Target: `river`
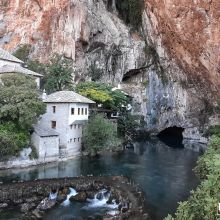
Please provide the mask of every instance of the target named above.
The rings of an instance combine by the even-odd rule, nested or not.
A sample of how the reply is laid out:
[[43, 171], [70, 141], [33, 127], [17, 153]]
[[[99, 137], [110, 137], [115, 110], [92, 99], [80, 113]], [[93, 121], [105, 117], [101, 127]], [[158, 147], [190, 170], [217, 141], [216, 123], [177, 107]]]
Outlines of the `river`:
[[[146, 199], [152, 219], [158, 220], [162, 219], [170, 213], [173, 214], [178, 206], [178, 202], [181, 201], [186, 200], [189, 195], [191, 190], [195, 188], [199, 182], [192, 170], [195, 166], [198, 158], [202, 151], [197, 144], [189, 148], [185, 148], [181, 145], [173, 147], [169, 146], [157, 139], [149, 141], [142, 140], [134, 143], [134, 148], [126, 149], [123, 153], [112, 155], [108, 153], [98, 158], [93, 158], [81, 157], [64, 162], [61, 162], [38, 167], [18, 170], [14, 169], [5, 171], [0, 171], [0, 181], [5, 182], [16, 180], [30, 180], [48, 178], [67, 177], [71, 177], [83, 175], [123, 175], [128, 177], [140, 186], [146, 194]], [[60, 209], [59, 213], [56, 213], [57, 219], [61, 216], [65, 209]], [[0, 220], [10, 220], [10, 216], [2, 218], [0, 212]], [[54, 212], [51, 215], [54, 220]]]

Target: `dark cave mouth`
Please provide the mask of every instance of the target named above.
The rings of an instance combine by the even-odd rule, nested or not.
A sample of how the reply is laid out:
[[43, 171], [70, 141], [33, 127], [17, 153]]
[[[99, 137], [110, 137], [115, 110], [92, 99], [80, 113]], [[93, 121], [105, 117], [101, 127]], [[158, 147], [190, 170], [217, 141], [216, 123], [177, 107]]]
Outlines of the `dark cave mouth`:
[[169, 127], [161, 131], [157, 136], [159, 139], [167, 145], [171, 147], [177, 148], [182, 147], [184, 147], [182, 141], [183, 143], [183, 136], [184, 128], [175, 126], [171, 127]]

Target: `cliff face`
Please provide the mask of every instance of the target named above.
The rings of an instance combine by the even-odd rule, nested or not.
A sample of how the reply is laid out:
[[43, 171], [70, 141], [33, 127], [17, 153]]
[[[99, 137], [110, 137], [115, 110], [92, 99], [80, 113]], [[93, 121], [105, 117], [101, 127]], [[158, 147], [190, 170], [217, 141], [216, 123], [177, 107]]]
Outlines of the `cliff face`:
[[220, 15], [220, 2], [217, 0], [196, 0], [198, 1], [184, 0], [180, 1], [176, 0], [167, 0], [163, 1], [157, 0], [145, 0], [146, 6], [147, 20], [150, 22], [151, 30], [147, 32], [151, 34], [151, 40], [156, 44], [161, 56], [163, 56], [163, 48], [165, 48], [170, 58], [173, 58], [184, 71], [188, 73], [188, 79], [191, 74], [193, 79], [193, 77], [213, 85], [210, 89], [214, 91], [220, 91], [220, 51], [219, 47], [220, 41], [219, 27]]
[[101, 73], [96, 80], [117, 84], [121, 83], [122, 87], [134, 97], [134, 112], [145, 116], [146, 130], [151, 130], [156, 133], [170, 126], [180, 126], [185, 128], [185, 137], [199, 139], [210, 114], [210, 109], [214, 103], [213, 94], [217, 96], [220, 89], [220, 53], [218, 46], [220, 42], [219, 25], [220, 15], [219, 11], [220, 3], [216, 0], [205, 1], [201, 0], [195, 1], [185, 0], [181, 1], [173, 0], [145, 0], [146, 6], [143, 15], [142, 34], [134, 33], [119, 17], [113, 0], [0, 0], [0, 46], [13, 52], [19, 44], [27, 43], [32, 45], [31, 57], [40, 59], [44, 63], [51, 53], [58, 52], [72, 59], [76, 70], [76, 81], [91, 78], [92, 71]]
[[118, 82], [122, 80], [123, 73], [129, 70], [143, 65], [145, 61], [145, 57], [143, 50], [145, 43], [138, 35], [131, 35], [128, 27], [114, 14], [109, 12], [106, 7], [107, 3], [102, 1], [89, 0], [17, 0], [7, 1], [1, 0], [4, 7], [0, 8], [1, 12], [0, 23], [0, 45], [12, 52], [18, 44], [28, 43], [32, 45], [32, 58], [37, 58], [44, 63], [51, 54], [56, 52], [63, 54], [67, 57], [72, 59], [80, 75], [88, 76], [87, 72], [90, 67], [94, 66], [103, 73], [102, 80], [106, 81], [110, 80], [114, 82]]

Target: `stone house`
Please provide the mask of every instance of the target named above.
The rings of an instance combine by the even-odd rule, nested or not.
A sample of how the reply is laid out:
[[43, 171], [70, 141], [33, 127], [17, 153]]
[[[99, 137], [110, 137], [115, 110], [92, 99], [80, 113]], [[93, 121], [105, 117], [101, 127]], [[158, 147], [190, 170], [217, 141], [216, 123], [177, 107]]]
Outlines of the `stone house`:
[[11, 73], [23, 74], [31, 76], [35, 79], [36, 82], [38, 87], [40, 87], [40, 79], [44, 76], [40, 74], [30, 70], [24, 67], [24, 62], [15, 57], [5, 50], [4, 51], [1, 47], [0, 50], [0, 78], [3, 74], [4, 75]]
[[[89, 112], [89, 105], [95, 103], [87, 98], [80, 95], [72, 91], [59, 91], [44, 97], [44, 101], [47, 105], [46, 113], [42, 116], [38, 123], [37, 128], [34, 132], [32, 136], [32, 142], [38, 151], [39, 156], [44, 155], [45, 151], [43, 148], [48, 148], [48, 155], [52, 156], [56, 156], [59, 150], [59, 157], [69, 157], [79, 155], [81, 151], [82, 137], [83, 127], [84, 123], [88, 120]], [[38, 131], [42, 131], [45, 130], [50, 131], [47, 136], [51, 140], [47, 140], [46, 144], [42, 139], [46, 140], [42, 133]], [[59, 143], [54, 144], [56, 139], [55, 134], [59, 134]], [[52, 149], [50, 142], [53, 142], [53, 148], [56, 148], [56, 150]], [[51, 134], [51, 129], [56, 132], [54, 135], [53, 131]]]

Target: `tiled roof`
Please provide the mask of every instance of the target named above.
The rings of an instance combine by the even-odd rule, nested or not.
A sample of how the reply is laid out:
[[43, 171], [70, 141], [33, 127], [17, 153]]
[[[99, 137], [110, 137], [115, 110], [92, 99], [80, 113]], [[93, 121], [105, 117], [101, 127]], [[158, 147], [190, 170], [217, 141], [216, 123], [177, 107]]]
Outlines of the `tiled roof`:
[[60, 91], [53, 93], [47, 96], [44, 102], [49, 103], [81, 103], [94, 104], [95, 102], [87, 98], [72, 91]]
[[23, 61], [19, 60], [19, 59], [12, 55], [7, 51], [1, 48], [0, 49], [0, 59], [1, 59], [14, 62], [19, 63], [23, 63]]
[[36, 134], [37, 133], [40, 137], [46, 137], [55, 136], [59, 136], [59, 133], [52, 129], [47, 129], [43, 128], [38, 125], [34, 126], [34, 130]]
[[5, 65], [1, 67], [0, 68], [0, 74], [5, 73], [22, 73], [27, 75], [31, 75], [41, 77], [42, 77], [44, 76], [40, 74], [30, 70], [22, 67], [23, 66], [17, 66]]

